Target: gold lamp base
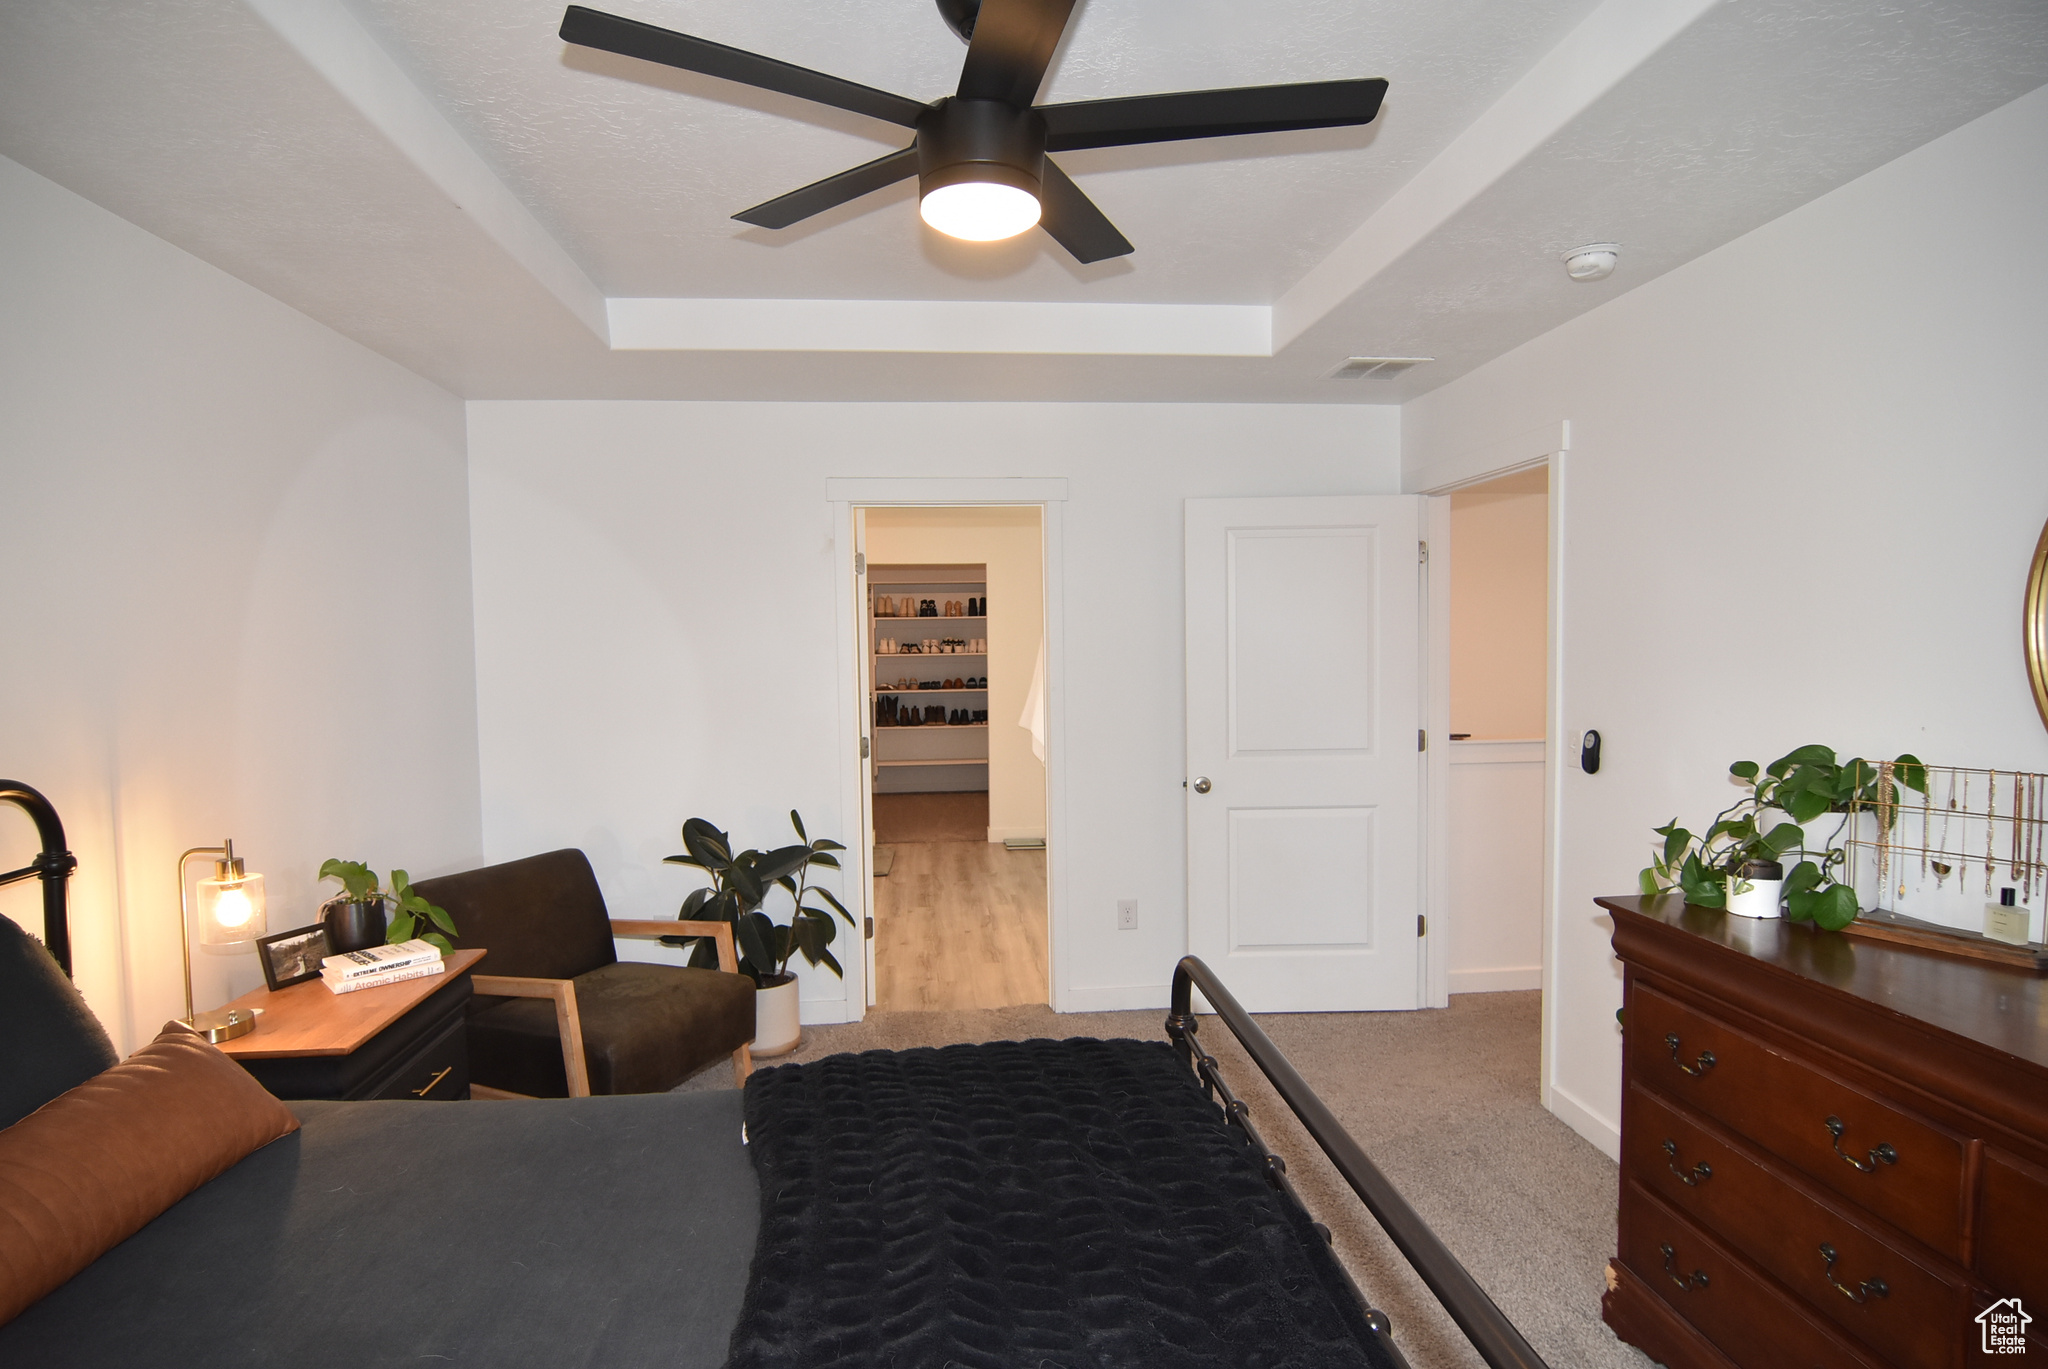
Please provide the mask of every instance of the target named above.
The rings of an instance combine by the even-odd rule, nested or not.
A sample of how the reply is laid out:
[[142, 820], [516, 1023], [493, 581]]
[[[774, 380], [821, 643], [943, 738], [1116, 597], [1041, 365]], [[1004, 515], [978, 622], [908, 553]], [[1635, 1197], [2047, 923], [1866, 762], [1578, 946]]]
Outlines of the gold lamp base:
[[251, 1033], [256, 1028], [256, 1014], [250, 1009], [230, 1009], [195, 1013], [185, 1023], [210, 1043], [217, 1044]]

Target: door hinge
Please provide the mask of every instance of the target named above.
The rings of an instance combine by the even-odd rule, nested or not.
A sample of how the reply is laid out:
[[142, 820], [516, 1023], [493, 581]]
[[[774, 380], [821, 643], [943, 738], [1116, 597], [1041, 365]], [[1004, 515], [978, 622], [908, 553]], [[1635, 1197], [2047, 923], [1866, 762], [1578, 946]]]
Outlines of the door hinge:
[[1426, 752], [1427, 748], [1427, 735], [1426, 730], [1418, 729], [1418, 752]]
[[865, 735], [860, 738], [860, 757], [867, 760], [870, 756], [870, 739]]
[[875, 934], [874, 931], [874, 920], [871, 915], [864, 918], [865, 930], [865, 939], [873, 939]]
[[1418, 914], [1417, 921], [1417, 932], [1418, 938], [1425, 938], [1427, 935], [1427, 930], [1426, 915]]
[[861, 575], [865, 573], [866, 567], [865, 554], [862, 552], [857, 551], [855, 555], [855, 569], [856, 575]]
[[1429, 549], [1426, 540], [1418, 543], [1419, 549], [1419, 562], [1425, 564], [1429, 561]]

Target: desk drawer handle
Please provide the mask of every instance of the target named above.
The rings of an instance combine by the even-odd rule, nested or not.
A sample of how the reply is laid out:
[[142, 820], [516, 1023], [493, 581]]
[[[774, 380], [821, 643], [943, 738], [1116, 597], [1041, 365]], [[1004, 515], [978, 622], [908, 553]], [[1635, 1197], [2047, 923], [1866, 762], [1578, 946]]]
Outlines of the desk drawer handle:
[[1856, 1304], [1863, 1305], [1873, 1298], [1882, 1299], [1888, 1297], [1888, 1285], [1880, 1278], [1871, 1278], [1852, 1287], [1843, 1284], [1835, 1279], [1833, 1272], [1838, 1257], [1835, 1248], [1829, 1243], [1822, 1243], [1818, 1249], [1824, 1260], [1824, 1276], [1832, 1287]]
[[1672, 1281], [1680, 1290], [1689, 1292], [1707, 1288], [1710, 1278], [1704, 1271], [1696, 1270], [1689, 1276], [1678, 1273], [1674, 1267], [1675, 1259], [1675, 1249], [1669, 1244], [1663, 1244], [1659, 1248], [1663, 1258], [1665, 1271]]
[[1862, 1173], [1873, 1173], [1879, 1164], [1894, 1165], [1898, 1162], [1897, 1151], [1888, 1143], [1880, 1143], [1867, 1153], [1867, 1161], [1858, 1159], [1842, 1151], [1839, 1141], [1847, 1127], [1838, 1116], [1829, 1116], [1824, 1121], [1823, 1125], [1831, 1137], [1831, 1145], [1838, 1156]]
[[1668, 1033], [1664, 1039], [1672, 1059], [1685, 1074], [1695, 1077], [1702, 1076], [1714, 1067], [1716, 1059], [1710, 1049], [1699, 1052], [1694, 1065], [1687, 1065], [1680, 1056], [1680, 1038], [1677, 1033]]
[[423, 1098], [452, 1071], [452, 1066], [445, 1067], [431, 1078], [423, 1087], [410, 1091], [416, 1096]]
[[1704, 1161], [1697, 1162], [1689, 1171], [1680, 1169], [1677, 1163], [1678, 1146], [1674, 1139], [1667, 1139], [1662, 1144], [1662, 1148], [1669, 1158], [1666, 1167], [1685, 1184], [1690, 1187], [1695, 1187], [1713, 1176], [1710, 1165]]

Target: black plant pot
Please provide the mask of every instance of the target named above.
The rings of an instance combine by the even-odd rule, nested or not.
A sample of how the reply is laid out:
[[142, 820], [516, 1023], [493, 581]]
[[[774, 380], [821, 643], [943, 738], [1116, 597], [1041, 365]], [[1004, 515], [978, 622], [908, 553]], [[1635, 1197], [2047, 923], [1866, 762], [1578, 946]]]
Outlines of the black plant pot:
[[386, 934], [385, 904], [381, 899], [365, 902], [333, 902], [324, 907], [322, 915], [334, 955], [370, 948], [384, 943]]

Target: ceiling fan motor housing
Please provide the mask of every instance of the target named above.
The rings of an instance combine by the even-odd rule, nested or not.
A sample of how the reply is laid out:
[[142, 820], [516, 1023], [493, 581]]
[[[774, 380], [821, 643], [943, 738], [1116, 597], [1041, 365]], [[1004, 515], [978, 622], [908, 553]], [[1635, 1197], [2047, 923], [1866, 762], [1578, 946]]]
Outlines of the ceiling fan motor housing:
[[1021, 109], [1004, 101], [948, 97], [935, 103], [918, 122], [916, 143], [921, 196], [950, 185], [968, 182], [998, 182], [1042, 198], [1045, 136], [1044, 120], [1034, 109]]

